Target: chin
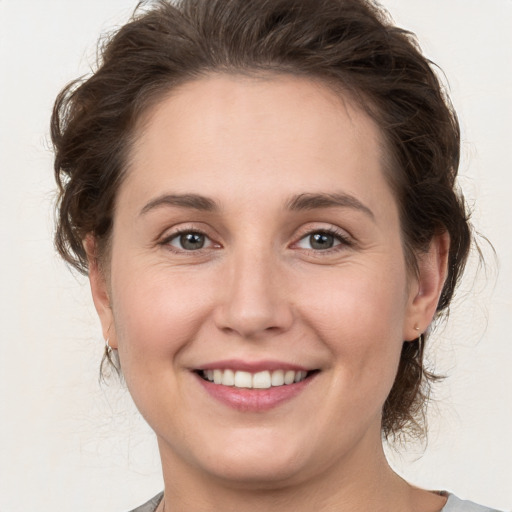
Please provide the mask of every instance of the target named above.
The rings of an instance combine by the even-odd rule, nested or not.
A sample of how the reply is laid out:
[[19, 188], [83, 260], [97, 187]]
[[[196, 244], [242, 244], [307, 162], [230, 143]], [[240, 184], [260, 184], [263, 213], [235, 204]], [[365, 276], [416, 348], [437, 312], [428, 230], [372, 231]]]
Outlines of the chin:
[[307, 464], [302, 464], [296, 460], [285, 460], [274, 455], [273, 457], [256, 457], [250, 460], [245, 457], [233, 460], [217, 461], [214, 466], [209, 468], [210, 475], [219, 479], [229, 482], [230, 486], [241, 489], [266, 490], [281, 488], [288, 485], [297, 484], [306, 479], [306, 472]]
[[310, 450], [305, 450], [306, 444], [303, 439], [297, 438], [288, 432], [278, 433], [256, 428], [232, 430], [223, 437], [216, 436], [210, 431], [209, 436], [201, 435], [192, 437], [197, 441], [187, 451], [181, 453], [182, 463], [189, 467], [194, 467], [208, 479], [220, 480], [231, 487], [259, 490], [281, 488], [286, 485], [300, 483], [315, 466]]

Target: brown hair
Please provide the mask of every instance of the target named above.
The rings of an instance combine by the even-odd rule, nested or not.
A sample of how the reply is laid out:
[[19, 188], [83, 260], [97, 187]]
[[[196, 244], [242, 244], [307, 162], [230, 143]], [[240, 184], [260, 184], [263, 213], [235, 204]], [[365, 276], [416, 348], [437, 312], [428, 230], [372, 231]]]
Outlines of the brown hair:
[[[92, 76], [70, 83], [57, 97], [52, 118], [52, 138], [55, 150], [55, 174], [59, 189], [56, 246], [63, 258], [82, 273], [87, 273], [88, 265], [82, 241], [90, 233], [97, 239], [100, 260], [107, 252], [117, 191], [122, 180], [137, 121], [144, 112], [177, 85], [212, 72], [257, 74], [263, 72], [287, 73], [312, 77], [347, 92], [379, 125], [387, 144], [387, 172], [400, 209], [405, 253], [409, 268], [415, 269], [417, 254], [427, 248], [435, 235], [446, 230], [450, 236], [448, 275], [436, 311], [441, 312], [448, 307], [466, 260], [471, 240], [470, 230], [464, 204], [455, 187], [459, 158], [459, 126], [452, 108], [429, 61], [422, 55], [412, 34], [394, 26], [384, 10], [369, 0], [182, 0], [175, 3], [159, 0], [140, 4], [132, 20], [102, 44], [98, 69]], [[422, 432], [424, 408], [434, 375], [425, 370], [423, 356], [425, 337], [404, 344], [396, 380], [384, 406], [382, 428], [387, 437], [406, 431]]]

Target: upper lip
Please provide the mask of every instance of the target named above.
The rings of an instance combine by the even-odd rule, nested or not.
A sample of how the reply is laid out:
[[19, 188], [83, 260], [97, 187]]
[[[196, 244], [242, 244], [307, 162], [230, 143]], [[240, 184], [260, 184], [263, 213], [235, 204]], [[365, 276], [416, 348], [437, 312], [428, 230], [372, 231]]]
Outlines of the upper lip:
[[198, 370], [211, 370], [218, 369], [222, 370], [229, 369], [236, 371], [247, 371], [245, 372], [255, 373], [268, 370], [269, 371], [278, 370], [309, 371], [313, 369], [299, 365], [273, 360], [247, 361], [236, 359], [226, 359], [205, 364], [195, 369]]

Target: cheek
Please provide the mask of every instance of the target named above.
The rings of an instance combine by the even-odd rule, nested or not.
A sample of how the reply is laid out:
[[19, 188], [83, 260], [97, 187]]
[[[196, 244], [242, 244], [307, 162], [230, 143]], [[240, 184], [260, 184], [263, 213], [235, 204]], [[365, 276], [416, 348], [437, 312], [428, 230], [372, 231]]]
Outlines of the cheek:
[[[395, 268], [392, 264], [376, 268], [368, 265], [351, 266], [338, 271], [316, 275], [314, 289], [300, 291], [299, 295], [304, 297], [301, 310], [302, 316], [312, 329], [316, 330], [318, 334], [331, 351], [333, 364], [341, 368], [340, 375], [358, 386], [371, 386], [381, 382], [384, 387], [391, 387], [396, 373], [403, 341], [403, 325], [406, 320], [407, 297], [405, 273], [401, 267]], [[377, 269], [387, 268], [385, 274]]]
[[204, 281], [200, 282], [180, 273], [157, 267], [150, 268], [136, 268], [130, 273], [127, 266], [117, 265], [124, 271], [117, 276], [113, 276], [113, 309], [121, 363], [128, 381], [130, 372], [142, 375], [149, 370], [153, 374], [161, 368], [162, 373], [168, 374], [169, 359], [178, 354], [180, 350], [196, 337], [198, 332], [208, 315], [207, 311], [211, 302], [206, 292], [209, 288]]
[[[186, 395], [181, 377], [184, 368], [180, 364], [180, 354], [198, 337], [201, 327], [207, 320], [209, 303], [190, 279], [154, 268], [138, 269], [135, 273], [127, 272], [127, 266], [121, 275], [112, 277], [118, 280], [114, 285], [113, 309], [120, 363], [126, 384], [135, 403], [141, 413], [151, 425], [159, 424], [161, 414], [165, 416], [165, 424], [169, 423], [170, 416], [180, 429], [180, 422], [183, 417], [183, 405], [179, 397]], [[131, 279], [127, 276], [138, 276]]]
[[305, 316], [322, 325], [323, 329], [344, 332], [347, 342], [363, 341], [356, 333], [368, 332], [381, 333], [382, 339], [396, 334], [401, 337], [403, 323], [405, 319], [407, 303], [407, 284], [405, 272], [400, 266], [385, 265], [349, 264], [340, 268], [317, 272], [308, 279], [304, 279], [294, 292]]

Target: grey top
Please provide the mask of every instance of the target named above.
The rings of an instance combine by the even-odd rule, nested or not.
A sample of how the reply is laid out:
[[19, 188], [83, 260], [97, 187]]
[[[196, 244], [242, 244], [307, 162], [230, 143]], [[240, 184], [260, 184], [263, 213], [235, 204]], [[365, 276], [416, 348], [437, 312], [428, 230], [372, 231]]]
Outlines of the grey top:
[[160, 503], [163, 497], [163, 492], [161, 492], [150, 500], [144, 504], [136, 508], [129, 512], [154, 512]]
[[498, 510], [482, 506], [469, 501], [462, 500], [458, 498], [452, 494], [448, 494], [448, 499], [446, 504], [443, 508], [441, 512], [499, 512]]
[[[482, 506], [469, 501], [461, 500], [452, 494], [446, 493], [448, 497], [447, 503], [446, 503], [441, 512], [500, 512], [498, 510]], [[131, 511], [132, 512], [155, 512], [163, 496], [163, 491], [143, 505]]]

